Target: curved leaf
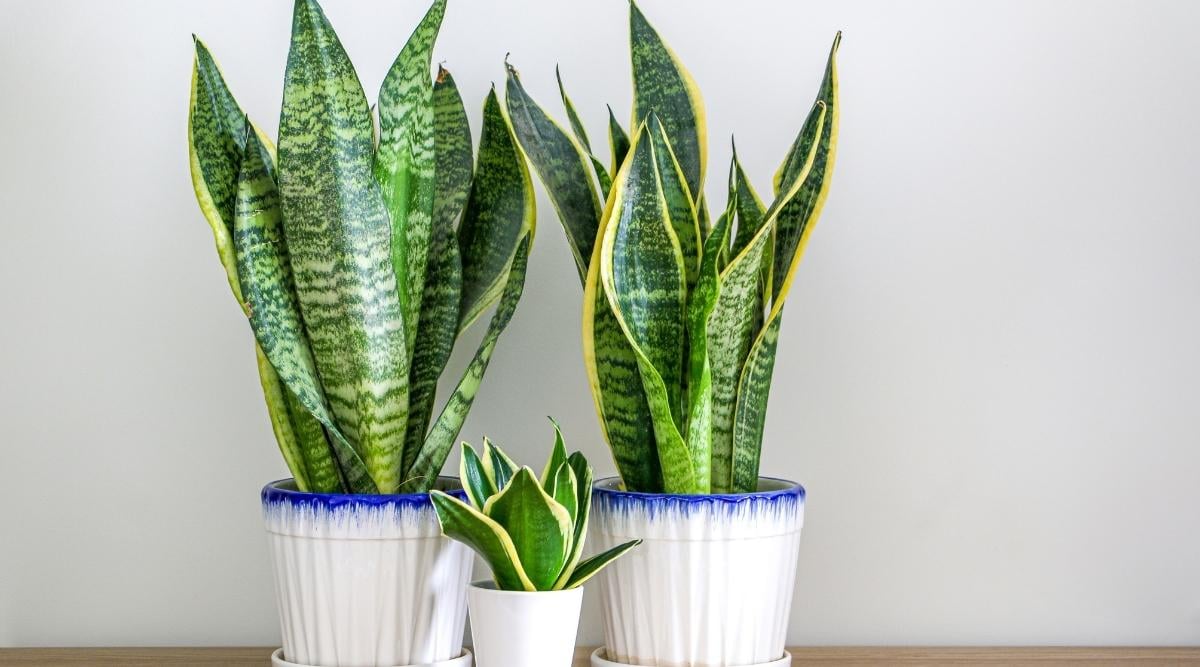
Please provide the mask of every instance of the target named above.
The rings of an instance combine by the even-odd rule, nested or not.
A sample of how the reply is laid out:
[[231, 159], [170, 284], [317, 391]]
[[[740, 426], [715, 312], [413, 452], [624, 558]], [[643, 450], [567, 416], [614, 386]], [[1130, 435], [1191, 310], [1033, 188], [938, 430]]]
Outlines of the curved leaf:
[[483, 509], [484, 514], [498, 523], [511, 538], [523, 569], [536, 590], [550, 590], [563, 568], [570, 546], [572, 527], [569, 511], [547, 494], [530, 468], [524, 467], [517, 471], [510, 483], [500, 492], [488, 499]]
[[574, 526], [570, 551], [563, 569], [554, 585], [556, 591], [566, 586], [580, 559], [587, 532], [590, 512], [592, 481], [592, 469], [581, 452], [574, 452], [567, 459], [567, 466], [571, 469], [577, 495], [575, 505], [577, 509], [573, 518]]
[[399, 486], [407, 413], [408, 358], [403, 311], [392, 264], [390, 219], [372, 172], [372, 123], [363, 91], [347, 55], [315, 0], [296, 0], [280, 123], [279, 184], [283, 221], [300, 306], [317, 369], [339, 429], [359, 450], [380, 493], [394, 493]]
[[[799, 184], [799, 190], [780, 211], [777, 224], [773, 276], [772, 313], [781, 309], [808, 240], [809, 233], [819, 217], [829, 190], [836, 154], [840, 105], [838, 101], [838, 90], [836, 56], [842, 36], [839, 31], [832, 45], [825, 74], [816, 102], [826, 110], [827, 119], [818, 130], [813, 121], [815, 111], [810, 113], [776, 177], [776, 189], [781, 192], [789, 190]], [[808, 155], [815, 147], [815, 156], [809, 169], [805, 169]]]
[[627, 542], [595, 555], [581, 562], [573, 572], [570, 578], [562, 588], [571, 589], [580, 586], [599, 572], [610, 563], [643, 541], [639, 539]]
[[[572, 131], [576, 139], [586, 152], [588, 158], [592, 165], [600, 190], [601, 200], [606, 199], [611, 185], [611, 177], [608, 171], [600, 161], [595, 156], [584, 127], [571, 100], [566, 93], [559, 68], [556, 65], [556, 77], [562, 101], [567, 112]], [[590, 259], [590, 253], [580, 255], [584, 260]], [[586, 270], [581, 273], [581, 280], [586, 279]]]
[[[287, 248], [283, 235], [279, 205], [279, 196], [273, 173], [271, 157], [257, 136], [251, 134], [246, 141], [246, 153], [241, 162], [234, 222], [234, 241], [237, 252], [239, 277], [250, 322], [262, 351], [290, 394], [284, 396], [286, 404], [299, 403], [289, 408], [292, 425], [305, 460], [310, 482], [314, 489], [333, 490], [342, 487], [322, 426], [334, 437], [334, 447], [350, 488], [355, 492], [370, 492], [376, 490], [362, 461], [338, 430], [327, 410], [326, 398], [321, 388], [297, 304]], [[306, 413], [321, 425], [309, 423]]]
[[612, 165], [610, 171], [615, 179], [618, 172], [626, 157], [630, 146], [630, 141], [628, 135], [616, 119], [611, 107], [608, 105], [608, 129], [610, 150], [612, 159]]
[[[442, 467], [469, 411], [487, 368], [499, 337], [511, 319], [522, 293], [527, 267], [530, 238], [527, 234], [518, 246], [501, 299], [482, 341], [454, 391], [434, 423], [417, 457], [409, 471], [403, 489], [414, 492], [430, 488]], [[497, 478], [493, 477], [498, 487], [502, 486]], [[485, 441], [485, 467], [487, 462]]]
[[484, 105], [482, 133], [474, 180], [458, 234], [463, 267], [463, 276], [459, 328], [460, 332], [474, 322], [484, 310], [500, 297], [517, 247], [524, 238], [531, 238], [536, 219], [536, 213], [532, 183], [512, 129], [493, 88], [488, 95]]
[[498, 587], [503, 590], [528, 591], [537, 591], [523, 570], [513, 541], [498, 523], [461, 501], [438, 490], [432, 490], [430, 494], [444, 534], [467, 545], [479, 554], [488, 564]]
[[732, 492], [737, 493], [749, 493], [757, 490], [762, 439], [782, 315], [772, 318], [750, 351], [739, 381], [733, 431]]
[[666, 129], [668, 138], [677, 158], [690, 194], [697, 200], [704, 180], [706, 153], [706, 136], [705, 113], [699, 91], [690, 74], [645, 17], [635, 3], [630, 2], [630, 28], [631, 54], [634, 88], [634, 125], [640, 124], [651, 111], [656, 112]]
[[[712, 419], [712, 491], [718, 493], [727, 493], [733, 488], [734, 426], [738, 387], [743, 367], [751, 348], [760, 334], [759, 327], [763, 317], [761, 278], [768, 255], [768, 244], [776, 229], [781, 212], [791, 205], [799, 190], [799, 183], [773, 204], [760, 228], [744, 249], [734, 257], [720, 276], [719, 296], [708, 322], [709, 357], [712, 373], [713, 404]], [[817, 116], [814, 123], [816, 133], [825, 123], [825, 105], [819, 101], [813, 106]], [[815, 156], [815, 146], [811, 146], [801, 177], [812, 167]]]
[[589, 174], [587, 154], [583, 148], [542, 110], [525, 91], [515, 68], [507, 64], [506, 104], [515, 134], [543, 184], [563, 226], [582, 281], [585, 277], [599, 222], [600, 205]]
[[695, 206], [683, 180], [683, 174], [666, 135], [666, 131], [657, 115], [651, 112], [646, 123], [653, 143], [656, 166], [664, 199], [667, 205], [668, 216], [678, 241], [689, 288], [694, 285], [701, 258], [701, 248], [700, 233]]
[[472, 447], [464, 442], [460, 464], [459, 476], [470, 502], [481, 511], [488, 498], [496, 493], [497, 489], [492, 479], [487, 473], [481, 460]]
[[410, 376], [408, 423], [402, 468], [407, 472], [415, 459], [427, 434], [437, 391], [437, 382], [449, 359], [457, 336], [462, 277], [462, 269], [455, 227], [469, 192], [472, 175], [472, 145], [467, 116], [453, 78], [448, 71], [440, 67], [433, 94], [435, 130], [437, 196], [434, 203], [434, 221], [421, 314]]
[[635, 137], [630, 156], [613, 185], [611, 218], [605, 222], [600, 259], [600, 280], [611, 308], [635, 355], [652, 420], [664, 487], [667, 492], [691, 493], [697, 490], [693, 467], [678, 426], [682, 412], [681, 391], [685, 334], [686, 287], [683, 263], [658, 180], [652, 143], [644, 123]]
[[435, 0], [398, 55], [383, 81], [378, 97], [379, 140], [373, 166], [391, 222], [392, 258], [400, 300], [403, 308], [408, 354], [412, 356], [420, 318], [430, 241], [435, 188], [435, 141], [430, 70], [432, 50], [444, 13], [447, 0]]

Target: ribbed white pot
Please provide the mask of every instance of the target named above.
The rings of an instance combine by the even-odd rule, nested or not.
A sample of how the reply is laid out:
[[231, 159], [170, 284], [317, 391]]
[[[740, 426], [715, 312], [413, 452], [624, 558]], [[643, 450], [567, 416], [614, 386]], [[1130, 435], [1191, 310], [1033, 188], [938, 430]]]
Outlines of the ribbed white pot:
[[468, 592], [474, 654], [478, 667], [570, 667], [573, 657], [583, 594], [583, 587], [565, 590], [534, 592], [498, 590], [492, 581], [480, 581], [471, 585]]
[[600, 551], [638, 537], [644, 542], [597, 575], [606, 645], [592, 660], [596, 666], [616, 663], [655, 667], [732, 667], [786, 664], [785, 644], [802, 526], [805, 492], [798, 483], [760, 477], [758, 493], [694, 496], [634, 493], [620, 490], [620, 479], [610, 478], [595, 483], [591, 519], [591, 543]]
[[[268, 484], [262, 491], [262, 503], [274, 573], [283, 642], [282, 661], [316, 667], [389, 667], [419, 665], [460, 665], [466, 614], [466, 592], [474, 558], [468, 547], [443, 537], [428, 494], [381, 495], [319, 494], [296, 491], [292, 479]], [[438, 488], [451, 489], [458, 485], [452, 478], [439, 478]], [[465, 499], [462, 490], [449, 492]]]

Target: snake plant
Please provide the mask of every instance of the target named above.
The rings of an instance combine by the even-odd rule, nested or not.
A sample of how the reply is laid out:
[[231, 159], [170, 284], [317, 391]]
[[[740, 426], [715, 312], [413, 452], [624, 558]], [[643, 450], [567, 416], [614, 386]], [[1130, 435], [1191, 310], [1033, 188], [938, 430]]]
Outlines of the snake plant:
[[514, 591], [543, 591], [569, 589], [580, 586], [611, 562], [638, 544], [641, 540], [632, 540], [581, 561], [591, 503], [592, 470], [580, 451], [567, 455], [561, 431], [555, 423], [555, 441], [549, 458], [539, 478], [530, 467], [519, 467], [501, 450], [485, 438], [481, 455], [464, 442], [460, 467], [460, 479], [468, 497], [468, 503], [436, 490], [430, 493], [444, 534], [471, 547], [488, 563], [499, 589]]
[[836, 56], [841, 34], [835, 38], [817, 96], [773, 181], [773, 200], [766, 206], [749, 182], [734, 149], [725, 209], [712, 224], [704, 194], [707, 147], [704, 104], [691, 75], [634, 3], [630, 4], [630, 30], [633, 89], [632, 139], [609, 112], [609, 143], [613, 161], [607, 166], [598, 159], [559, 76], [557, 81], [571, 131], [564, 130], [526, 93], [515, 67], [508, 67], [506, 103], [517, 137], [547, 191], [566, 233], [584, 289], [583, 334], [585, 363], [600, 422], [626, 489], [691, 494], [756, 491], [765, 414], [784, 305], [802, 255], [826, 199], [835, 158], [839, 111]]
[[[295, 0], [277, 149], [236, 102], [208, 48], [196, 38], [188, 131], [192, 178], [198, 202], [211, 228], [230, 287], [249, 320], [257, 342], [258, 369], [276, 439], [299, 489], [317, 492], [390, 493], [427, 491], [442, 467], [472, 403], [499, 337], [511, 318], [522, 292], [535, 219], [532, 183], [507, 116], [493, 90], [484, 103], [480, 145], [474, 167], [466, 112], [452, 77], [443, 69], [431, 77], [431, 52], [447, 4], [435, 0], [389, 69], [377, 99], [378, 128], [353, 66], [316, 0]], [[437, 418], [432, 419], [437, 382], [458, 336], [491, 305], [497, 305], [481, 344]]]

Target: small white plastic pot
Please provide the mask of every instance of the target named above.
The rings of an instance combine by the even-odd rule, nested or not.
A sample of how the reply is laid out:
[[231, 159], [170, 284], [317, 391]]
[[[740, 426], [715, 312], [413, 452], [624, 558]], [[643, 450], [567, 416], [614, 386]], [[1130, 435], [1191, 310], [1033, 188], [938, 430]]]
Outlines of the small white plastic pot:
[[[453, 659], [417, 665], [397, 666], [398, 667], [472, 667], [472, 653], [467, 649], [463, 649], [462, 655]], [[271, 656], [272, 667], [313, 667], [289, 661], [284, 658], [283, 649], [279, 648], [274, 651]]]
[[582, 587], [560, 591], [526, 592], [498, 590], [492, 580], [472, 583], [468, 590], [468, 603], [476, 664], [480, 667], [568, 667], [572, 664], [583, 593]]
[[798, 483], [762, 477], [754, 493], [691, 495], [626, 492], [615, 477], [594, 484], [589, 543], [599, 552], [636, 538], [644, 542], [596, 576], [606, 645], [592, 657], [594, 666], [683, 667], [771, 667], [789, 664], [784, 650], [804, 514], [805, 491]]
[[[428, 665], [461, 667], [470, 664], [470, 655], [463, 652], [467, 588], [474, 556], [466, 546], [442, 536], [429, 493], [388, 495], [326, 494], [299, 492], [291, 479], [267, 485], [262, 492], [262, 504], [274, 574], [283, 647], [276, 664], [315, 667], [404, 667]], [[454, 479], [440, 477], [436, 486], [462, 499], [466, 496]]]

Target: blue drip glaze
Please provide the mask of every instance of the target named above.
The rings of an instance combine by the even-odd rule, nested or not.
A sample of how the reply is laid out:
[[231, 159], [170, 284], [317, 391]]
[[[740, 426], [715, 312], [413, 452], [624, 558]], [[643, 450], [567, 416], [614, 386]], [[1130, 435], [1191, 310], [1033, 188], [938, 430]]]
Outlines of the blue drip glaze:
[[617, 476], [596, 481], [593, 486], [593, 500], [603, 511], [616, 512], [627, 512], [634, 509], [644, 512], [653, 517], [668, 511], [680, 512], [686, 515], [699, 510], [711, 508], [730, 513], [743, 508], [754, 511], [787, 512], [804, 503], [806, 493], [803, 485], [787, 480], [765, 477], [759, 477], [760, 486], [765, 483], [779, 488], [739, 494], [702, 494], [698, 495], [636, 492], [614, 488], [621, 482]]
[[[429, 493], [397, 494], [352, 494], [303, 492], [294, 489], [294, 479], [288, 478], [275, 481], [264, 486], [261, 492], [261, 500], [264, 508], [274, 505], [287, 504], [294, 508], [306, 507], [316, 511], [322, 510], [330, 512], [360, 510], [389, 507], [398, 512], [428, 510], [433, 508]], [[442, 476], [437, 479], [436, 487], [457, 498], [466, 502], [467, 497], [458, 480], [452, 477]]]

